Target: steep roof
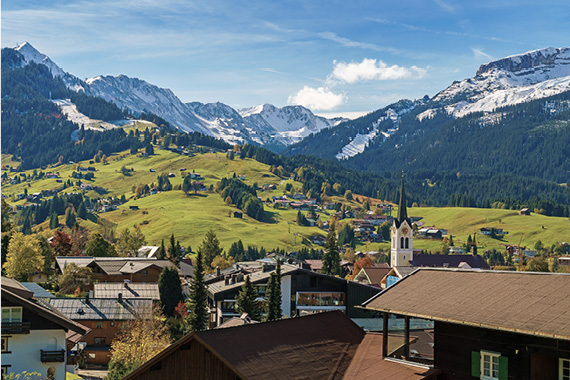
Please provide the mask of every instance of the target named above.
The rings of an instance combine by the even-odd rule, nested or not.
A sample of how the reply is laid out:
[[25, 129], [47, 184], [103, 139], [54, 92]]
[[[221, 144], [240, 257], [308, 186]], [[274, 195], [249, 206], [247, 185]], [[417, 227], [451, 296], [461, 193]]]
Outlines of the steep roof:
[[367, 267], [361, 269], [361, 270], [357, 277], [364, 275], [368, 280], [370, 285], [379, 285], [384, 277], [391, 271], [391, 268]]
[[94, 299], [103, 298], [118, 298], [120, 292], [123, 298], [124, 299], [146, 299], [159, 300], [160, 296], [157, 283], [127, 283], [129, 284], [121, 283], [96, 283], [94, 286]]
[[367, 309], [433, 320], [537, 336], [570, 340], [570, 274], [526, 272], [511, 272], [431, 268], [420, 268], [403, 279], [364, 303]]
[[21, 285], [23, 286], [31, 292], [33, 293], [33, 297], [38, 298], [52, 298], [55, 296], [54, 295], [46, 290], [36, 283], [32, 282], [22, 282]]
[[89, 266], [90, 264], [94, 264], [100, 267], [103, 272], [108, 275], [115, 275], [135, 273], [150, 266], [155, 265], [162, 268], [167, 267], [174, 266], [174, 264], [168, 260], [159, 260], [155, 257], [102, 257], [80, 256], [58, 256], [56, 259], [57, 264], [62, 272], [66, 265], [73, 263], [79, 267]]
[[397, 219], [396, 217], [395, 222], [397, 227], [398, 227], [406, 220], [411, 227], [411, 223], [408, 218], [407, 211], [406, 198], [404, 184], [404, 178], [402, 174], [402, 182], [400, 196]]
[[414, 267], [444, 267], [455, 268], [459, 267], [462, 262], [467, 263], [471, 268], [478, 269], [490, 269], [490, 267], [486, 261], [481, 256], [468, 254], [461, 255], [461, 254], [456, 255], [428, 254], [414, 254], [411, 264]]
[[68, 318], [74, 320], [130, 320], [134, 319], [139, 315], [150, 315], [152, 308], [152, 300], [148, 299], [123, 299], [120, 303], [117, 298], [109, 299], [92, 298], [88, 301], [84, 298], [51, 298], [48, 303]]
[[358, 346], [366, 333], [340, 311], [334, 311], [301, 317], [220, 329], [209, 330], [187, 335], [167, 348], [126, 377], [124, 379], [135, 379], [140, 374], [181, 346], [194, 339], [202, 343], [215, 355], [224, 361], [240, 378], [253, 380], [280, 379], [342, 379]]
[[22, 306], [24, 310], [28, 310], [62, 327], [67, 332], [72, 331], [84, 335], [88, 333], [90, 329], [73, 321], [61, 314], [49, 309], [39, 302], [38, 302], [32, 298], [27, 298], [18, 293], [13, 292], [13, 287], [4, 286], [4, 276], [2, 279], [2, 290], [1, 298], [16, 304]]

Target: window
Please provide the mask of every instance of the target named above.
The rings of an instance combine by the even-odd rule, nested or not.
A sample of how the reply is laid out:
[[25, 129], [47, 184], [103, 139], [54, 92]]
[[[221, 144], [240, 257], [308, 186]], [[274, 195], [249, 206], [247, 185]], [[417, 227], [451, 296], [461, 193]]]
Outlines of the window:
[[22, 308], [20, 307], [3, 307], [2, 310], [2, 323], [15, 323], [22, 322]]
[[404, 239], [405, 238], [401, 237], [400, 246], [403, 250], [404, 248]]
[[508, 357], [504, 356], [497, 352], [496, 352], [482, 350], [478, 352], [473, 350], [472, 354], [472, 376], [478, 377], [479, 379], [486, 380], [503, 380], [508, 378]]
[[103, 322], [96, 322], [96, 326], [94, 327], [99, 328], [103, 328]]
[[96, 337], [95, 340], [95, 344], [98, 345], [103, 345], [107, 342], [105, 342], [105, 337]]
[[409, 247], [409, 238], [406, 237], [405, 240], [405, 248], [408, 249]]
[[559, 375], [558, 379], [561, 380], [570, 380], [570, 360], [561, 358], [559, 360]]
[[1, 339], [1, 352], [4, 353], [10, 353], [10, 351], [8, 351], [8, 337], [6, 336], [2, 336]]
[[499, 354], [483, 351], [481, 353], [481, 379], [499, 379]]
[[94, 359], [96, 358], [96, 354], [94, 353], [89, 353], [88, 356], [89, 359]]

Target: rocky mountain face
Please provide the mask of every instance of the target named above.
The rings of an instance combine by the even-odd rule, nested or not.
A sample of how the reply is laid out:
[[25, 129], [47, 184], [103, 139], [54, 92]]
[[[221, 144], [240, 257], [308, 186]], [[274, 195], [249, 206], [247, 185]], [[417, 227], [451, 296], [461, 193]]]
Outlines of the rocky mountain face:
[[510, 173], [537, 177], [563, 183], [570, 179], [570, 48], [547, 48], [497, 60], [481, 66], [474, 77], [456, 82], [433, 97], [414, 101], [401, 101], [357, 119], [344, 122], [335, 127], [323, 130], [286, 149], [287, 154], [310, 154], [325, 158], [341, 160], [350, 168], [380, 172], [399, 170], [411, 171], [424, 170], [447, 170], [455, 173], [488, 171]]
[[301, 106], [290, 106], [279, 108], [269, 104], [238, 111], [227, 105], [220, 103], [203, 104], [199, 102], [183, 103], [171, 90], [158, 87], [143, 80], [122, 75], [118, 76], [98, 76], [82, 81], [73, 75], [66, 73], [48, 57], [38, 51], [29, 42], [14, 48], [25, 57], [25, 63], [31, 62], [46, 65], [54, 76], [61, 77], [70, 89], [81, 91], [93, 96], [99, 97], [115, 104], [122, 109], [127, 109], [136, 115], [146, 111], [155, 114], [171, 123], [175, 127], [185, 132], [196, 131], [222, 139], [229, 143], [256, 143], [279, 151], [286, 146], [299, 141], [308, 135], [337, 124], [344, 119], [328, 119], [314, 115], [311, 111]]

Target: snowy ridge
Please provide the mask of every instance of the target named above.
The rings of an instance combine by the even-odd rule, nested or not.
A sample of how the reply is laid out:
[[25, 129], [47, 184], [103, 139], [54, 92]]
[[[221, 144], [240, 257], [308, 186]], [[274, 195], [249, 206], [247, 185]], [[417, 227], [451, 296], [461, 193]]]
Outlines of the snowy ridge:
[[570, 48], [546, 48], [504, 58], [480, 66], [475, 77], [456, 82], [435, 96], [433, 100], [449, 104], [441, 108], [427, 110], [417, 116], [420, 121], [426, 118], [431, 118], [438, 112], [445, 112], [458, 118], [474, 112], [491, 112], [495, 109], [500, 107], [517, 104], [558, 94], [570, 89]]
[[26, 42], [13, 49], [20, 53], [24, 58], [26, 64], [32, 62], [46, 66], [50, 71], [54, 77], [60, 77], [68, 87], [76, 91], [84, 91], [81, 81], [76, 77], [65, 72], [47, 56], [41, 53], [30, 44]]
[[169, 122], [175, 127], [186, 132], [196, 131], [222, 139], [231, 144], [252, 142], [261, 145], [284, 146], [298, 141], [310, 134], [337, 124], [345, 119], [340, 118], [328, 119], [314, 115], [310, 110], [300, 106], [290, 106], [279, 108], [269, 104], [238, 111], [229, 106], [219, 102], [206, 104], [198, 102], [184, 103], [170, 90], [153, 85], [143, 80], [122, 75], [116, 76], [98, 76], [88, 79], [84, 82], [62, 70], [47, 56], [39, 52], [28, 42], [15, 48], [24, 56], [25, 63], [34, 62], [47, 66], [54, 76], [62, 77], [68, 87], [76, 91], [84, 91], [90, 95], [102, 98], [115, 104], [122, 109], [126, 108], [135, 115], [144, 112], [156, 114]]
[[[397, 131], [401, 116], [410, 112], [417, 106], [417, 103], [412, 103], [412, 105], [402, 109], [397, 112], [394, 109], [390, 108], [385, 111], [384, 116], [382, 116], [376, 121], [372, 125], [371, 131], [366, 134], [357, 134], [349, 144], [345, 145], [339, 153], [334, 157], [338, 160], [347, 159], [363, 152], [368, 146], [370, 142], [378, 136], [382, 134], [382, 141], [387, 139]], [[380, 124], [385, 120], [390, 120], [394, 127], [389, 129], [386, 132], [379, 129]]]

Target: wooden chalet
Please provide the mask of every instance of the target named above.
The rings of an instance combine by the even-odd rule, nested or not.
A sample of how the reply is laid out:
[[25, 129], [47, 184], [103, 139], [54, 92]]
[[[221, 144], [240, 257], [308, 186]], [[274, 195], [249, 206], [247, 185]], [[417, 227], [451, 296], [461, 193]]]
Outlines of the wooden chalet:
[[417, 318], [434, 322], [433, 335], [433, 358], [430, 362], [440, 373], [436, 379], [443, 380], [481, 379], [494, 380], [570, 379], [570, 275], [554, 273], [514, 272], [450, 269], [422, 268], [415, 271], [364, 304], [366, 309], [383, 313], [383, 357], [394, 356], [394, 351], [389, 348], [390, 332], [388, 328], [392, 315], [404, 318], [403, 346], [396, 356], [401, 359], [411, 360], [410, 343], [410, 320]]

